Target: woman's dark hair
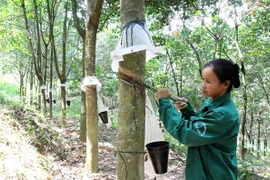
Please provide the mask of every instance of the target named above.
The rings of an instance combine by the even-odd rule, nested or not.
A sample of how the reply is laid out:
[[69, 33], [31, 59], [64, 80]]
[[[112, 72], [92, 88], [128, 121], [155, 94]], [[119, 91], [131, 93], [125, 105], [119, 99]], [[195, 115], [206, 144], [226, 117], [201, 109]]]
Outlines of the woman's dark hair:
[[220, 58], [218, 59], [214, 59], [204, 65], [204, 68], [209, 67], [211, 67], [213, 71], [216, 75], [222, 84], [228, 80], [230, 81], [230, 84], [228, 90], [229, 93], [232, 89], [232, 87], [237, 88], [240, 86], [239, 71], [239, 65], [234, 63], [230, 60]]

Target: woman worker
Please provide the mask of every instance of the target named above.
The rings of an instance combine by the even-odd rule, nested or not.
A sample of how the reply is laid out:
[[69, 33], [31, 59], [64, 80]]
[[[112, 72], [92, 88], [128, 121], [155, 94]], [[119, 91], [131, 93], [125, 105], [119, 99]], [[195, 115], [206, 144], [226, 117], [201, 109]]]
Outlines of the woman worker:
[[172, 94], [168, 89], [164, 88], [157, 89], [157, 95], [159, 102], [159, 108], [160, 118], [163, 122], [164, 126], [171, 135], [181, 143], [188, 147], [187, 157], [185, 171], [185, 180], [237, 180], [237, 160], [236, 155], [237, 139], [239, 128], [239, 117], [238, 112], [231, 98], [231, 89], [240, 87], [239, 72], [239, 66], [231, 61], [224, 59], [214, 59], [203, 66], [202, 75], [202, 82], [201, 84], [203, 97], [207, 97], [199, 110], [195, 111], [187, 100], [187, 99], [178, 97], [178, 101], [172, 104], [169, 98]]

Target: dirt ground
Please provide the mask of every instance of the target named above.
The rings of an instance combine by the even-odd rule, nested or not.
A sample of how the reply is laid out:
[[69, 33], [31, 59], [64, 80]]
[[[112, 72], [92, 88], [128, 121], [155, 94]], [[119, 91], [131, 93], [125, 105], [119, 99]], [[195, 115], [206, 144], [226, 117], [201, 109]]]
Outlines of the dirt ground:
[[[11, 111], [4, 112], [0, 112], [0, 179], [9, 179], [13, 180], [24, 179], [28, 180], [27, 176], [31, 173], [31, 177], [36, 177], [37, 173], [41, 178], [35, 178], [41, 180], [117, 180], [116, 169], [116, 160], [117, 131], [112, 128], [108, 128], [103, 123], [99, 123], [99, 173], [90, 173], [85, 170], [86, 148], [86, 144], [79, 139], [80, 124], [78, 119], [68, 118], [66, 128], [61, 128], [59, 118], [48, 120], [44, 123], [31, 120], [37, 118], [34, 114], [28, 115], [21, 111]], [[169, 157], [168, 170], [165, 174], [153, 176], [148, 176], [145, 170], [145, 179], [148, 180], [154, 179], [159, 180], [184, 180], [185, 157], [181, 156], [170, 149]], [[256, 164], [248, 162], [244, 163], [241, 171], [246, 171], [248, 178], [241, 177], [238, 179], [255, 180], [270, 180], [270, 162], [268, 158], [264, 163]], [[37, 132], [34, 137], [26, 135], [25, 130], [28, 132]], [[9, 118], [12, 113], [14, 120]], [[37, 153], [37, 149], [41, 154]], [[35, 128], [30, 128], [31, 125]], [[19, 176], [21, 178], [15, 178]]]
[[[65, 155], [63, 159], [59, 158], [59, 155], [51, 154], [46, 157], [51, 157], [48, 163], [52, 172], [53, 179], [58, 180], [89, 180], [113, 180], [117, 179], [116, 170], [116, 156], [117, 134], [117, 130], [112, 128], [107, 128], [103, 123], [99, 123], [99, 173], [90, 173], [85, 171], [85, 155], [86, 145], [79, 140], [79, 123], [73, 119], [68, 119], [67, 127], [61, 130], [62, 134], [63, 134], [65, 147], [63, 150]], [[153, 176], [148, 176], [145, 171], [145, 180], [182, 180], [184, 179], [185, 157], [181, 156], [175, 152], [171, 149], [170, 149], [168, 166], [168, 170], [165, 174]], [[268, 177], [270, 169], [270, 162], [267, 166], [252, 166], [252, 169], [250, 169], [248, 180], [270, 180]]]
[[[95, 180], [112, 180], [117, 179], [116, 172], [116, 149], [117, 131], [112, 128], [107, 129], [106, 125], [99, 123], [99, 173], [89, 173], [85, 171], [85, 155], [86, 145], [79, 140], [79, 123], [74, 121], [74, 119], [68, 119], [67, 127], [62, 130], [58, 129], [63, 133], [65, 148], [63, 149], [65, 156], [62, 160], [57, 154], [55, 154], [52, 152], [47, 152], [47, 157], [49, 157], [49, 167], [52, 172], [53, 179], [58, 180], [72, 180], [88, 179]], [[170, 149], [168, 170], [167, 173], [160, 175], [156, 175], [155, 179], [157, 180], [175, 179], [179, 180], [183, 179], [184, 162], [183, 157], [181, 157]], [[153, 176], [149, 177], [145, 172], [145, 179], [147, 180], [154, 179]]]

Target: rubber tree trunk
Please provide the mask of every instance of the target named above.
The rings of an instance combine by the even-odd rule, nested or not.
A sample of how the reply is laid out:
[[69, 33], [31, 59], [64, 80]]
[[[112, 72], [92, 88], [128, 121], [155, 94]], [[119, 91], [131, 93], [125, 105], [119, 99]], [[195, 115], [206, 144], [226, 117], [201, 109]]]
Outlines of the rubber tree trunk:
[[52, 111], [53, 105], [52, 107], [53, 99], [53, 57], [54, 59], [53, 54], [54, 56], [53, 52], [53, 48], [51, 45], [50, 61], [50, 69], [49, 71], [50, 75], [49, 88], [50, 88], [49, 93], [49, 116], [51, 120], [53, 117], [53, 109]]
[[45, 94], [45, 89], [42, 89], [41, 91], [42, 101], [41, 99], [42, 105], [43, 115], [45, 115], [47, 110], [46, 103], [46, 94], [45, 96], [46, 92]]
[[[39, 27], [40, 23], [39, 21], [36, 0], [33, 0], [34, 5], [35, 23], [36, 24], [35, 28], [36, 34], [35, 38], [33, 38], [30, 28], [27, 13], [26, 5], [24, 0], [23, 0], [21, 1], [20, 1], [23, 12], [25, 22], [25, 26], [27, 33], [27, 37], [29, 45], [31, 52], [32, 61], [33, 61], [35, 75], [36, 75], [40, 86], [43, 85], [44, 82], [46, 82], [45, 70], [44, 68], [48, 65], [43, 63], [42, 62], [41, 44], [40, 31]], [[43, 113], [45, 116], [46, 112], [46, 104], [45, 91], [43, 90], [41, 91], [42, 95], [38, 92], [39, 93], [38, 98], [39, 102], [38, 103], [38, 107], [39, 111], [41, 109], [41, 105], [43, 105]], [[43, 104], [41, 101], [41, 96], [42, 96], [43, 100]], [[34, 48], [35, 46], [34, 44], [36, 44], [36, 49]]]
[[241, 157], [244, 161], [245, 159], [245, 153], [246, 155], [245, 147], [246, 129], [247, 111], [247, 105], [248, 101], [247, 90], [246, 75], [244, 61], [244, 55], [241, 50], [239, 46], [239, 27], [236, 22], [235, 26], [236, 42], [236, 47], [238, 51], [239, 56], [239, 60], [241, 64], [242, 79], [243, 101], [244, 99], [243, 106], [241, 124], [241, 144], [240, 149], [241, 147]]
[[257, 133], [257, 157], [259, 160], [261, 156], [260, 155], [261, 147], [260, 149], [261, 145], [261, 126], [262, 118], [261, 120], [261, 115], [259, 112], [259, 116], [257, 122], [258, 122]]
[[[85, 102], [86, 96], [84, 91], [81, 91], [81, 108], [80, 125], [80, 139], [81, 141], [86, 142], [86, 106]], [[83, 58], [85, 55], [85, 41], [83, 38]], [[85, 66], [83, 61], [82, 66], [83, 66], [83, 70], [85, 69]], [[85, 76], [85, 71], [83, 71], [83, 76], [84, 78]]]
[[[144, 154], [145, 116], [145, 89], [137, 86], [136, 81], [139, 79], [144, 80], [145, 76], [145, 51], [135, 53], [124, 56], [124, 61], [120, 62], [119, 73], [118, 93], [119, 93], [118, 105], [119, 113], [118, 125], [117, 166], [117, 179], [134, 180], [144, 179]], [[127, 23], [133, 21], [144, 20], [144, 0], [121, 0], [121, 20], [122, 28]], [[136, 77], [132, 80], [131, 84], [121, 81], [121, 76], [127, 76]]]
[[86, 169], [94, 173], [98, 172], [98, 127], [97, 108], [97, 94], [95, 90], [96, 86], [92, 86], [94, 87], [91, 87], [91, 90], [87, 90], [85, 94], [86, 96], [86, 145]]
[[[97, 101], [97, 96], [96, 87], [95, 85], [87, 87], [85, 93], [86, 99], [85, 103], [86, 107], [86, 162], [86, 169], [93, 173], [98, 172], [98, 124]], [[95, 75], [96, 51], [96, 41], [97, 31], [103, 3], [103, 0], [86, 0], [87, 14], [86, 25], [85, 48], [85, 55], [84, 59], [85, 67], [84, 71], [86, 76]]]
[[[80, 24], [80, 19], [77, 14], [78, 8], [78, 2], [75, 0], [71, 0], [72, 6], [72, 13], [74, 21], [74, 25], [76, 28], [83, 41], [83, 50], [82, 59], [84, 59], [85, 53], [85, 30]], [[83, 91], [81, 91], [81, 108], [80, 125], [80, 140], [84, 142], [86, 141], [86, 119], [85, 96], [85, 92]], [[84, 69], [85, 69], [84, 61], [82, 62], [83, 70], [83, 77], [85, 77], [85, 73]]]
[[31, 60], [30, 67], [30, 105], [34, 104], [33, 103], [34, 91], [34, 82], [33, 67], [33, 63]]
[[85, 92], [82, 91], [81, 94], [81, 109], [80, 124], [80, 140], [84, 142], [86, 142], [86, 111], [85, 98], [86, 100]]
[[65, 86], [61, 86], [61, 112], [62, 110], [61, 125], [62, 127], [66, 127], [66, 88]]

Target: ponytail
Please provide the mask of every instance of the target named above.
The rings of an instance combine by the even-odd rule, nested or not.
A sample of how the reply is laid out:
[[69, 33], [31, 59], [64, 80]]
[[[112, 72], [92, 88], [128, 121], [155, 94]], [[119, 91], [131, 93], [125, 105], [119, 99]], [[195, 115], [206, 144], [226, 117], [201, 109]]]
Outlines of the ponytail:
[[232, 86], [235, 88], [241, 87], [240, 86], [239, 70], [240, 69], [238, 65], [239, 64], [234, 64], [234, 75], [232, 83]]

